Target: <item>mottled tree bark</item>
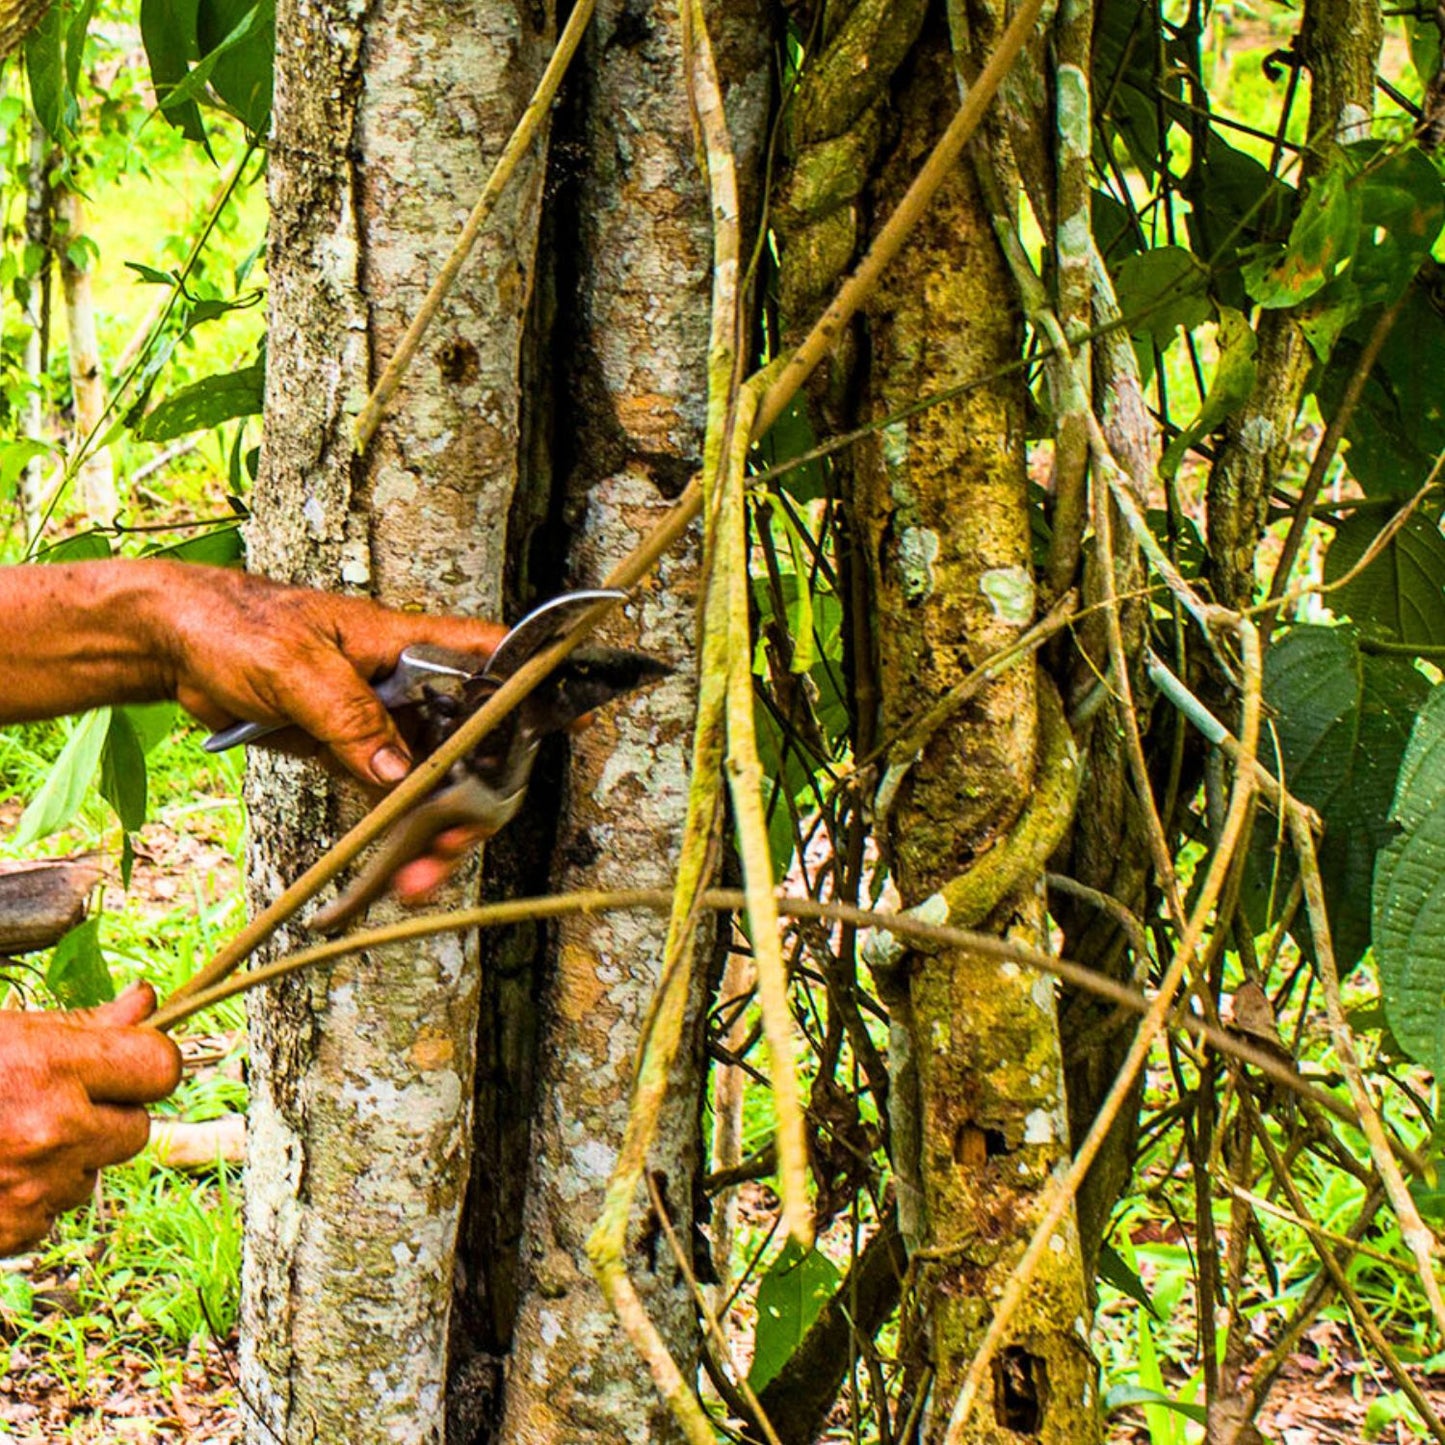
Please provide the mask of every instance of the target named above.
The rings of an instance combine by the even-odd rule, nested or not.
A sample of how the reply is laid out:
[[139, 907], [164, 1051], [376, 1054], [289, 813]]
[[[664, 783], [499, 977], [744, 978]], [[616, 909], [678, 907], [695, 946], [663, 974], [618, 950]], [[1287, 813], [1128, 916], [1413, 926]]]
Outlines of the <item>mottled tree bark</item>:
[[[561, 513], [545, 536], [567, 553], [563, 582], [594, 584], [658, 521], [702, 457], [712, 253], [710, 216], [684, 90], [680, 20], [674, 5], [638, 8], [611, 0], [600, 5], [573, 90], [567, 142], [578, 168], [556, 200], [557, 315], [551, 340], [559, 389], [553, 451]], [[662, 961], [665, 925], [661, 919], [614, 915], [567, 920], [556, 928], [543, 1004], [515, 1329], [499, 1439], [511, 1445], [575, 1445], [673, 1440], [677, 1430], [594, 1282], [584, 1251], [625, 1124], [632, 1067]], [[670, 885], [682, 835], [693, 707], [698, 556], [695, 540], [665, 559], [610, 636], [678, 664], [676, 677], [607, 711], [572, 743], [551, 886], [560, 890]], [[716, 9], [714, 38], [724, 76], [739, 76], [728, 97], [743, 169], [755, 182], [770, 85], [762, 4]], [[683, 1239], [691, 1235], [704, 1061], [696, 1045], [683, 1051], [649, 1167]], [[696, 1325], [689, 1289], [655, 1224], [639, 1209], [626, 1265], [676, 1356], [686, 1363], [696, 1355]], [[518, 537], [518, 549], [540, 570], [547, 543]]]
[[[989, 1322], [994, 1302], [1033, 1230], [1044, 1185], [1070, 1152], [1052, 984], [1012, 967], [953, 951], [927, 957], [905, 955], [892, 981], [893, 1142], [900, 1179], [900, 1224], [911, 1247], [931, 1250], [908, 1308], [906, 1347], [935, 1371], [923, 1439], [941, 1441], [962, 1375]], [[880, 735], [886, 738], [1034, 620], [1022, 389], [1010, 379], [890, 427], [858, 457], [855, 509], [874, 594]], [[936, 200], [869, 308], [869, 396], [874, 415], [889, 414], [919, 395], [987, 375], [1018, 356], [1021, 323], [986, 210], [970, 175], [962, 169]], [[1009, 671], [935, 736], [903, 785], [888, 826], [889, 857], [905, 904], [951, 912], [941, 891], [982, 856], [1006, 846], [1040, 780], [1041, 713], [1058, 729], [1057, 708], [1042, 706], [1036, 672], [1024, 665]], [[966, 1436], [971, 1441], [1085, 1442], [1098, 1437], [1094, 1372], [1084, 1333], [1087, 1307], [1073, 1220], [1060, 1231], [1013, 1326]], [[946, 25], [935, 8], [913, 56], [899, 100], [900, 135], [876, 186], [875, 214], [885, 215], [914, 174], [952, 108], [955, 89]], [[949, 919], [1041, 943], [1040, 860], [985, 917]], [[985, 50], [1003, 21], [980, 14], [978, 49]]]
[[[249, 537], [251, 566], [276, 577], [369, 592], [391, 603], [496, 615], [499, 610], [505, 522], [516, 474], [520, 339], [532, 276], [541, 157], [530, 158], [437, 319], [389, 418], [363, 459], [353, 453], [350, 420], [429, 284], [539, 74], [550, 19], [544, 6], [473, 0], [444, 7], [390, 0], [360, 10], [335, 0], [305, 5], [279, 5], [275, 137], [271, 155], [270, 322], [265, 455]], [[432, 1442], [441, 1439], [452, 1248], [467, 1170], [477, 982], [475, 942], [448, 937], [348, 959], [256, 996], [251, 1012], [253, 1071], [241, 1362], [250, 1441]], [[310, 765], [256, 758], [247, 781], [253, 828], [249, 889], [257, 904], [271, 899], [359, 809], [359, 799]]]
[[[101, 422], [106, 403], [105, 384], [96, 326], [91, 271], [83, 252], [77, 245], [84, 233], [84, 208], [80, 192], [67, 187], [56, 190], [54, 200], [61, 233], [57, 237], [57, 253], [66, 313], [68, 350], [74, 414], [72, 449], [78, 449]], [[110, 447], [96, 445], [82, 463], [76, 475], [77, 500], [86, 517], [96, 526], [111, 526], [120, 510]]]
[[[1264, 311], [1258, 324], [1257, 382], [1248, 402], [1226, 423], [1208, 482], [1209, 553], [1212, 578], [1219, 600], [1232, 607], [1246, 607], [1254, 600], [1256, 551], [1264, 530], [1270, 488], [1280, 476], [1314, 358], [1296, 309]], [[1298, 52], [1312, 79], [1307, 133], [1314, 145], [1306, 154], [1303, 169], [1306, 180], [1318, 175], [1334, 146], [1370, 137], [1375, 79], [1383, 29], [1379, 6], [1372, 0], [1309, 0], [1304, 9]]]

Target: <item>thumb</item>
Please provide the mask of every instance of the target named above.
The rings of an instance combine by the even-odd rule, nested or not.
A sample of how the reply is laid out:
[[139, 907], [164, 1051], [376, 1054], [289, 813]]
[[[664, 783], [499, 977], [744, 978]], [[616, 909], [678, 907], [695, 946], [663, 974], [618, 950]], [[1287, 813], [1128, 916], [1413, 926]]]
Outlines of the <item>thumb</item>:
[[149, 983], [137, 982], [128, 987], [115, 999], [95, 1008], [74, 1011], [87, 1022], [107, 1027], [126, 1027], [140, 1024], [155, 1011], [157, 1001], [155, 991]]
[[304, 730], [327, 747], [344, 766], [363, 781], [389, 788], [410, 772], [411, 756], [389, 713], [343, 655], [338, 652], [307, 675], [307, 692], [292, 699], [287, 711]]

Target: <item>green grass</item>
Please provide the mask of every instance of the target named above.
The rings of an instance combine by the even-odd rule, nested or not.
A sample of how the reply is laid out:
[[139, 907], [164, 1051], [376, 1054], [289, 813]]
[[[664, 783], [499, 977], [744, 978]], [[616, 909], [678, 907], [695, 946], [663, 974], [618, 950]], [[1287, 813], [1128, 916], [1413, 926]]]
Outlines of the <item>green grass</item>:
[[[0, 1375], [13, 1358], [75, 1403], [108, 1393], [108, 1376], [134, 1373], [136, 1358], [149, 1362], [146, 1385], [164, 1393], [181, 1383], [192, 1342], [231, 1334], [237, 1313], [241, 1230], [237, 1179], [225, 1170], [200, 1177], [170, 1171], [143, 1157], [103, 1174], [102, 1202], [65, 1215], [26, 1271], [0, 1270]], [[239, 872], [246, 823], [239, 795], [244, 760], [237, 754], [212, 757], [198, 746], [205, 730], [182, 719], [147, 757], [148, 826], [139, 837], [140, 858], [129, 894], [110, 881], [99, 939], [116, 989], [143, 977], [164, 997], [195, 971], [244, 920], [239, 888], [218, 889], [210, 868], [194, 864], [197, 848]], [[96, 166], [86, 176], [86, 231], [96, 244], [93, 280], [98, 330], [109, 386], [115, 383], [118, 359], [164, 289], [141, 280], [126, 261], [169, 271], [181, 265], [224, 170], [241, 150], [236, 133], [217, 133], [217, 165], [155, 118], [142, 127], [133, 113], [126, 126], [95, 141]], [[0, 858], [57, 856], [98, 850], [117, 875], [122, 835], [114, 813], [94, 789], [63, 830], [20, 851], [13, 843], [9, 824], [44, 782], [73, 724], [63, 721], [0, 730], [0, 807], [6, 808]], [[228, 466], [234, 423], [132, 489], [125, 478], [163, 449], [122, 434], [112, 439], [126, 521], [147, 523], [223, 514], [233, 482]], [[237, 267], [251, 264], [240, 290], [264, 289], [264, 182], [252, 180], [226, 210], [188, 287], [192, 297], [230, 298], [238, 290]], [[255, 305], [201, 324], [171, 350], [149, 389], [152, 402], [199, 378], [248, 364], [264, 331], [264, 306]], [[246, 1085], [218, 1068], [188, 1076], [159, 1112], [199, 1121], [246, 1108]], [[193, 1022], [196, 1032], [235, 1034], [243, 1026], [244, 1006], [237, 1000]], [[46, 1004], [43, 955], [6, 970], [28, 998]], [[129, 555], [187, 534], [181, 531], [114, 537], [113, 550]], [[7, 514], [0, 521], [0, 561], [18, 561], [20, 539]], [[58, 397], [66, 392], [63, 325], [58, 327], [51, 371]], [[46, 536], [51, 541], [86, 526], [62, 509]], [[44, 1291], [57, 1280], [68, 1296], [64, 1310], [53, 1308]]]

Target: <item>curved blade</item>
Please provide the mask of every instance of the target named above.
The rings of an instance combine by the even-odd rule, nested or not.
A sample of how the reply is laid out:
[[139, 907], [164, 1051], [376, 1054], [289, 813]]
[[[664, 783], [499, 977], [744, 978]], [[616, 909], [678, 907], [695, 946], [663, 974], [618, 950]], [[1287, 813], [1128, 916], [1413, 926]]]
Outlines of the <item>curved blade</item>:
[[540, 605], [524, 616], [505, 636], [488, 662], [482, 675], [500, 680], [511, 676], [526, 662], [564, 635], [582, 614], [598, 602], [625, 598], [626, 592], [616, 589], [584, 589], [563, 594]]

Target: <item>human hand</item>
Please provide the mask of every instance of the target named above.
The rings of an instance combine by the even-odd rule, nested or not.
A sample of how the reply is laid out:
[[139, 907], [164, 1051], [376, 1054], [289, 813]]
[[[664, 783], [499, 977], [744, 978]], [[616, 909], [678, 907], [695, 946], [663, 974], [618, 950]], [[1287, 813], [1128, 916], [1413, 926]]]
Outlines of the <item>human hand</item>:
[[392, 719], [369, 685], [392, 669], [406, 645], [426, 643], [476, 655], [480, 667], [506, 633], [501, 625], [461, 618], [395, 611], [364, 599], [284, 586], [228, 569], [166, 563], [168, 603], [165, 647], [172, 672], [172, 694], [199, 720], [216, 729], [240, 719], [274, 725], [297, 725], [359, 779], [388, 788], [410, 771], [411, 754]]
[[93, 1190], [99, 1169], [134, 1156], [147, 1142], [150, 1120], [142, 1105], [166, 1097], [181, 1079], [181, 1057], [173, 1041], [157, 1031], [138, 1027], [155, 1009], [155, 993], [142, 983], [100, 1008], [61, 1013], [0, 1010], [0, 1257], [18, 1252], [42, 1240], [57, 1215], [84, 1202]]

